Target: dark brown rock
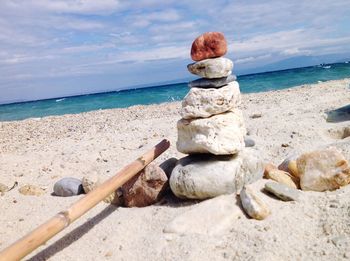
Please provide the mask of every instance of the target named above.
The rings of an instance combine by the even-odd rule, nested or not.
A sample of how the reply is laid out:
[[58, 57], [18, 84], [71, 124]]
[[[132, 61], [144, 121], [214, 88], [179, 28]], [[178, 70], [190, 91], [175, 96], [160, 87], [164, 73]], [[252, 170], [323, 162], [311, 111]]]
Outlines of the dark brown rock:
[[195, 61], [200, 61], [205, 59], [219, 57], [225, 55], [227, 51], [227, 44], [225, 38], [223, 34], [219, 32], [208, 32], [203, 34], [196, 38], [194, 42], [192, 43], [191, 54], [191, 58]]
[[168, 179], [164, 171], [160, 167], [153, 163], [150, 163], [147, 167], [138, 174], [122, 186], [123, 197], [125, 206], [130, 207], [143, 207], [151, 205], [157, 202], [161, 197], [163, 193], [168, 185]]

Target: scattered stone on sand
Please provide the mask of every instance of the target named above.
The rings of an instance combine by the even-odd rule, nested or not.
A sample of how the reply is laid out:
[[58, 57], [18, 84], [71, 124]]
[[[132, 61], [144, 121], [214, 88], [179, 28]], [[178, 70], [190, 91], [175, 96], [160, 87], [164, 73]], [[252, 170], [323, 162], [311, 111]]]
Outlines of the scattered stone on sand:
[[190, 72], [201, 77], [212, 79], [213, 78], [220, 78], [229, 76], [232, 72], [233, 67], [233, 63], [230, 59], [221, 57], [220, 58], [208, 59], [204, 60], [194, 63], [189, 64], [187, 67], [189, 71]]
[[326, 150], [321, 150], [315, 151], [301, 155], [297, 160], [298, 173], [300, 174], [300, 185], [303, 190], [322, 191], [333, 190], [337, 189], [350, 183], [350, 168], [346, 159], [336, 148], [331, 148]]
[[191, 155], [180, 159], [177, 165], [174, 169], [170, 178], [170, 185], [171, 189], [176, 196], [180, 198], [199, 199], [203, 199], [215, 197], [219, 195], [239, 192], [244, 185], [251, 183], [261, 178], [263, 173], [263, 163], [261, 159], [260, 152], [251, 148], [246, 148], [237, 155], [218, 156], [207, 154], [203, 154]]
[[[84, 176], [82, 180], [82, 183], [83, 189], [86, 194], [93, 190], [101, 184], [103, 184], [102, 183], [99, 176], [97, 175], [91, 175], [87, 176]], [[121, 189], [119, 188], [104, 199], [102, 200], [106, 203], [112, 204], [117, 206], [121, 206], [123, 202]]]
[[232, 75], [230, 75], [226, 77], [210, 79], [204, 78], [197, 79], [193, 81], [189, 82], [188, 86], [191, 88], [219, 88], [228, 84], [231, 82], [236, 81], [237, 77], [236, 76], [231, 74]]
[[175, 167], [178, 161], [178, 159], [173, 157], [171, 158], [170, 158], [166, 160], [159, 165], [160, 168], [164, 171], [168, 178], [169, 179], [171, 175], [171, 173]]
[[204, 118], [223, 113], [235, 108], [240, 104], [241, 100], [241, 96], [238, 82], [234, 81], [225, 86], [221, 88], [209, 88], [205, 89], [199, 88], [191, 88], [188, 94], [184, 98], [182, 102], [182, 108], [180, 113], [183, 119]]
[[262, 114], [260, 113], [255, 113], [251, 115], [250, 116], [251, 119], [261, 118], [262, 116]]
[[110, 204], [112, 204], [116, 206], [122, 206], [124, 203], [123, 198], [123, 194], [121, 188], [118, 188], [118, 189], [110, 194], [110, 195], [103, 199], [104, 202]]
[[219, 57], [224, 55], [227, 51], [227, 44], [225, 38], [223, 34], [219, 32], [208, 32], [203, 34], [196, 38], [192, 44], [191, 51], [191, 58], [195, 61], [199, 61], [205, 59]]
[[82, 183], [83, 189], [86, 194], [93, 190], [102, 183], [101, 182], [99, 175], [95, 174], [97, 175], [92, 175], [84, 176], [82, 179]]
[[166, 226], [163, 231], [166, 233], [189, 234], [195, 234], [214, 235], [227, 233], [227, 231], [236, 219], [241, 215], [241, 211], [237, 203], [235, 195], [231, 194], [232, 195], [223, 195], [200, 203], [192, 207], [191, 209], [176, 217], [168, 224]]
[[45, 192], [45, 190], [35, 185], [27, 184], [21, 187], [20, 187], [18, 191], [22, 194], [24, 195], [39, 196], [43, 195]]
[[84, 191], [81, 180], [74, 178], [69, 177], [67, 178], [63, 178], [55, 183], [53, 189], [55, 195], [65, 197], [78, 195], [84, 193]]
[[264, 177], [268, 179], [270, 179], [283, 184], [289, 187], [297, 189], [299, 186], [299, 182], [296, 178], [292, 176], [287, 172], [277, 169], [270, 169], [269, 171], [265, 171], [264, 173]]
[[274, 195], [280, 199], [284, 201], [299, 201], [300, 197], [302, 192], [298, 190], [277, 182], [267, 182], [264, 189], [270, 193]]
[[236, 109], [236, 110], [227, 112], [219, 115], [215, 115], [209, 118], [201, 118], [189, 120], [182, 119], [178, 121], [177, 126], [178, 133], [177, 150], [185, 154], [202, 153], [211, 153], [217, 155], [223, 155], [234, 154], [242, 150], [245, 146], [244, 141], [244, 137], [246, 133], [243, 116], [240, 110]]
[[18, 184], [18, 183], [16, 180], [13, 185], [10, 187], [7, 186], [7, 185], [0, 183], [0, 196], [3, 196], [5, 192], [7, 192], [15, 188]]
[[254, 147], [255, 145], [255, 141], [253, 139], [246, 136], [244, 138], [245, 147]]
[[296, 162], [297, 156], [298, 155], [291, 155], [285, 159], [278, 167], [278, 169], [282, 170], [289, 173], [293, 176], [298, 178], [299, 176]]
[[143, 207], [151, 205], [159, 201], [164, 192], [168, 185], [168, 179], [166, 175], [162, 169], [154, 163], [151, 163], [145, 167], [139, 174], [135, 176], [123, 185], [122, 189], [124, 201], [125, 206], [130, 207]]
[[274, 169], [277, 169], [277, 167], [271, 163], [268, 163], [264, 165], [264, 177], [265, 177], [269, 174], [267, 173]]
[[264, 201], [258, 197], [254, 191], [248, 186], [244, 186], [241, 191], [240, 193], [240, 197], [242, 205], [242, 206], [245, 211], [250, 217], [255, 219], [258, 220], [262, 220], [266, 218], [270, 213], [270, 211], [268, 207]]

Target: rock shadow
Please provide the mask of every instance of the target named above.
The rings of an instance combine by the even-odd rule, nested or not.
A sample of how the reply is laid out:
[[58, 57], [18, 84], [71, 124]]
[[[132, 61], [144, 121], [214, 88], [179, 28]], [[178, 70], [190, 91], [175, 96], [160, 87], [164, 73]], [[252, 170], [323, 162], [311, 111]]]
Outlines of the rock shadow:
[[169, 186], [161, 200], [155, 204], [153, 205], [156, 206], [160, 206], [176, 208], [184, 207], [193, 205], [201, 202], [205, 200], [188, 199], [184, 199], [176, 197], [172, 192]]

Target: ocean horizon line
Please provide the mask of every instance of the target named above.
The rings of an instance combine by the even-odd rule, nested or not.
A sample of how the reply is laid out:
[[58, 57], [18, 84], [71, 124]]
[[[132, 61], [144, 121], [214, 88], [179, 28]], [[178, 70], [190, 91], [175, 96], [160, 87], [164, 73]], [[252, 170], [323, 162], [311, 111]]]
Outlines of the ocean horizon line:
[[[74, 114], [91, 111], [118, 108], [126, 108], [131, 106], [157, 104], [182, 100], [189, 91], [188, 81], [180, 80], [176, 82], [159, 85], [135, 86], [126, 89], [114, 90], [103, 92], [64, 96], [38, 100], [9, 103], [0, 105], [0, 121], [6, 121], [21, 120], [29, 118], [39, 118], [47, 116], [56, 115]], [[337, 63], [320, 64], [311, 66], [248, 74], [238, 75], [237, 78], [242, 93], [256, 93], [279, 90], [295, 87], [307, 84], [315, 84], [331, 80], [336, 80], [350, 78], [350, 62], [339, 62]]]
[[[171, 86], [175, 85], [186, 84], [190, 81], [196, 79], [194, 75], [193, 77], [189, 77], [171, 81], [157, 82], [158, 83], [141, 84], [124, 87], [118, 90], [108, 90], [97, 92], [84, 93], [80, 94], [75, 94], [67, 96], [57, 96], [49, 98], [30, 100], [13, 101], [0, 103], [0, 106], [5, 105], [11, 105], [25, 103], [29, 103], [33, 102], [34, 103], [40, 101], [46, 101], [63, 99], [86, 96], [94, 95], [125, 92], [140, 89], [144, 89], [161, 88], [167, 86]], [[253, 73], [241, 74], [235, 76], [239, 77], [252, 76], [257, 75], [288, 71], [292, 70], [310, 68], [317, 66], [326, 65], [331, 65], [347, 63], [349, 62], [336, 62], [334, 63], [329, 63], [310, 65], [311, 66], [295, 67], [286, 69], [267, 71]]]

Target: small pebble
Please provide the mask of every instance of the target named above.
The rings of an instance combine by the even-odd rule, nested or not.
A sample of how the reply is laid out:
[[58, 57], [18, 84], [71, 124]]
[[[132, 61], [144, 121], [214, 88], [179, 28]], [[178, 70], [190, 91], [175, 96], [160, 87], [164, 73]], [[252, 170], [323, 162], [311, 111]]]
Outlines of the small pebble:
[[269, 170], [265, 167], [264, 177], [268, 179], [270, 179], [287, 186], [295, 189], [299, 187], [299, 184], [298, 179], [291, 175], [287, 172], [278, 169], [274, 169], [272, 168]]
[[114, 254], [113, 253], [112, 251], [108, 251], [107, 253], [106, 251], [105, 257], [110, 257]]
[[265, 202], [262, 201], [254, 192], [250, 187], [246, 186], [244, 186], [240, 193], [240, 197], [242, 204], [243, 208], [248, 215], [253, 218], [258, 220], [262, 220], [266, 218], [270, 213], [270, 211], [268, 207]]
[[19, 188], [19, 192], [24, 195], [39, 196], [43, 195], [46, 192], [41, 188], [40, 187], [33, 185], [27, 184]]
[[246, 137], [244, 139], [245, 147], [254, 147], [255, 145], [255, 141], [253, 139]]
[[53, 189], [56, 196], [60, 196], [65, 197], [78, 195], [84, 193], [84, 192], [81, 180], [75, 178], [67, 177], [69, 178], [64, 178], [56, 182]]
[[261, 118], [262, 116], [262, 114], [260, 113], [256, 113], [251, 115], [250, 114], [250, 118], [254, 119], [258, 118]]
[[[86, 194], [98, 187], [98, 186], [102, 184], [102, 183], [98, 175], [91, 175], [83, 177], [82, 182], [83, 189]], [[103, 200], [106, 203], [108, 203], [118, 206], [122, 205], [123, 202], [122, 197], [122, 193], [120, 188], [113, 192]]]

